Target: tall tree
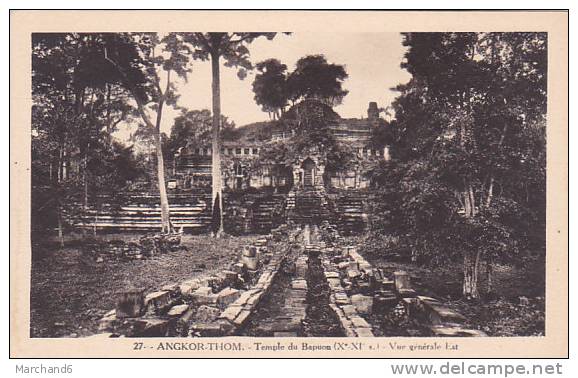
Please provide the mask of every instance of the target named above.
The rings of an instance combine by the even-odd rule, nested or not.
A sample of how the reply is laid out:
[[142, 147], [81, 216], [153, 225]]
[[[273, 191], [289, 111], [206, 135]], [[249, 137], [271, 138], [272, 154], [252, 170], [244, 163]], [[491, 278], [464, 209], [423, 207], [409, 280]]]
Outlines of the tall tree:
[[[185, 80], [188, 73], [189, 51], [180, 34], [170, 33], [162, 37], [154, 33], [124, 33], [108, 35], [104, 52], [104, 57], [111, 67], [117, 70], [122, 82], [130, 91], [137, 105], [138, 111], [144, 123], [153, 133], [157, 166], [158, 187], [161, 205], [161, 221], [163, 233], [171, 233], [173, 229], [170, 219], [169, 203], [166, 188], [164, 159], [162, 150], [161, 127], [164, 105], [175, 106], [177, 99], [174, 83], [171, 79], [173, 73]], [[166, 75], [165, 84], [161, 79], [161, 70]], [[149, 112], [156, 112], [156, 117], [152, 117]]]
[[302, 58], [297, 61], [295, 70], [289, 76], [287, 82], [289, 97], [294, 102], [300, 99], [319, 99], [332, 107], [341, 103], [343, 98], [347, 95], [348, 91], [343, 89], [343, 82], [348, 76], [344, 65], [330, 64], [323, 55], [309, 55]]
[[[207, 33], [185, 33], [185, 38], [194, 48], [192, 55], [194, 59], [211, 61], [212, 75], [212, 110], [213, 114], [212, 137], [212, 200], [213, 220], [219, 223], [212, 228], [216, 230], [215, 236], [219, 237], [223, 232], [222, 174], [221, 169], [220, 145], [221, 113], [220, 88], [220, 59], [223, 58], [225, 67], [238, 67], [238, 78], [243, 79], [246, 75], [246, 70], [254, 68], [249, 59], [249, 50], [247, 46], [257, 38], [264, 37], [270, 40], [274, 38], [277, 33], [242, 33], [211, 32]], [[220, 213], [215, 217], [215, 212]]]
[[52, 194], [46, 197], [56, 206], [41, 204], [42, 209], [55, 208], [61, 237], [64, 220], [61, 213], [63, 209], [69, 214], [74, 211], [79, 196], [83, 198], [84, 209], [88, 207], [89, 187], [96, 183], [96, 177], [91, 170], [89, 162], [102, 150], [110, 150], [112, 146], [111, 134], [119, 123], [131, 117], [134, 109], [130, 103], [127, 92], [116, 81], [116, 76], [106, 71], [102, 72], [97, 70], [98, 65], [95, 61], [95, 55], [102, 43], [101, 34], [79, 33], [35, 33], [32, 37], [32, 77], [33, 109], [32, 125], [35, 132], [33, 139], [33, 161], [34, 177], [41, 178], [46, 177], [46, 181], [35, 182], [33, 186], [33, 195], [44, 196], [40, 192], [49, 188]]
[[[479, 298], [478, 279], [482, 258], [490, 268], [494, 259], [514, 258], [523, 246], [538, 234], [543, 241], [545, 201], [545, 173], [546, 57], [546, 35], [539, 33], [412, 33], [404, 35], [404, 43], [408, 48], [403, 65], [413, 76], [409, 83], [398, 87], [401, 94], [394, 103], [395, 119], [391, 121], [394, 161], [381, 169], [382, 178], [376, 178], [390, 198], [380, 202], [399, 223], [390, 223], [390, 227], [397, 227], [400, 235], [411, 235], [410, 247], [423, 257], [438, 261], [462, 255], [463, 263], [463, 295], [468, 298]], [[494, 192], [497, 185], [501, 188], [499, 196]]]
[[260, 62], [256, 65], [257, 73], [253, 82], [253, 90], [255, 94], [254, 98], [257, 104], [261, 105], [263, 111], [268, 112], [270, 116], [273, 115], [273, 119], [280, 118], [284, 112], [288, 102], [287, 77], [287, 66], [276, 59], [270, 59]]

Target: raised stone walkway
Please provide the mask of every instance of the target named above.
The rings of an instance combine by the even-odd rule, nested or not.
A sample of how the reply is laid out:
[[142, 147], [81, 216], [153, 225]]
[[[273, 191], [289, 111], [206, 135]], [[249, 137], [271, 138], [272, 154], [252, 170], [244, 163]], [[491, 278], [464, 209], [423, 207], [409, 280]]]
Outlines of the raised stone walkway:
[[399, 328], [389, 336], [408, 335], [401, 329], [410, 323], [419, 329], [411, 336], [485, 336], [484, 332], [463, 327], [465, 318], [433, 298], [421, 296], [412, 289], [409, 276], [404, 272], [397, 272], [387, 278], [382, 271], [374, 268], [356, 250], [355, 246], [347, 245], [335, 227], [325, 222], [320, 225], [306, 225], [302, 228], [295, 225], [282, 225], [252, 245], [245, 246], [231, 266], [217, 275], [196, 277], [174, 285], [168, 285], [153, 293], [135, 289], [119, 293], [117, 307], [100, 320], [101, 336], [158, 337], [174, 336], [185, 337], [214, 337], [232, 335], [281, 337], [318, 336], [374, 337], [376, 329], [381, 336], [380, 321], [385, 319]]

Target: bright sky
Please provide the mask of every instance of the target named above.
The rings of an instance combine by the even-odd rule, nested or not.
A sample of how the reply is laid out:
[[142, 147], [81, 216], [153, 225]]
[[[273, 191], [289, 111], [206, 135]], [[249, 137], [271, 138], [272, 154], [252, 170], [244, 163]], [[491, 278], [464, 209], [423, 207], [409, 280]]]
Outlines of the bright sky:
[[[343, 84], [349, 93], [335, 110], [344, 118], [354, 118], [367, 117], [367, 109], [369, 101], [376, 101], [379, 107], [387, 107], [397, 94], [389, 89], [399, 84], [407, 82], [411, 76], [399, 66], [406, 48], [401, 45], [401, 35], [397, 33], [296, 33], [289, 35], [279, 35], [271, 41], [261, 38], [249, 45], [253, 64], [269, 58], [277, 58], [292, 71], [297, 60], [305, 55], [316, 54], [323, 54], [330, 63], [344, 64], [349, 77]], [[224, 67], [221, 63], [221, 103], [222, 113], [234, 121], [239, 126], [258, 121], [268, 120], [268, 115], [262, 111], [253, 98], [252, 84], [255, 73], [251, 72], [244, 80], [239, 80], [236, 69]], [[179, 105], [192, 109], [211, 109], [211, 73], [210, 62], [193, 61], [192, 70], [187, 82], [176, 83], [180, 94]], [[162, 130], [168, 134], [173, 123], [173, 119], [179, 113], [167, 108], [163, 118]]]

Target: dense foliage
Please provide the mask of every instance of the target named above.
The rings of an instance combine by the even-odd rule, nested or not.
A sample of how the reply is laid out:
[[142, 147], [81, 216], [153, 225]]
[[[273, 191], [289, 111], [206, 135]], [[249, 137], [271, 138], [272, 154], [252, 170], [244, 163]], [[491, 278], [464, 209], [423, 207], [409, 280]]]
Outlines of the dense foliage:
[[[174, 120], [169, 137], [167, 137], [163, 144], [163, 151], [165, 154], [165, 160], [169, 161], [173, 159], [175, 154], [179, 154], [182, 148], [189, 146], [205, 147], [211, 143], [212, 114], [208, 109], [198, 110], [192, 110], [182, 109], [180, 114]], [[235, 127], [235, 123], [222, 114], [221, 121], [222, 135], [232, 132]]]
[[288, 103], [287, 74], [287, 66], [276, 59], [268, 59], [257, 64], [256, 68], [258, 72], [253, 82], [253, 90], [255, 94], [254, 98], [256, 103], [262, 106], [262, 110], [271, 114], [273, 119], [279, 118], [283, 113]]
[[[33, 235], [58, 228], [61, 234], [68, 218], [62, 214], [73, 214], [99, 201], [97, 194], [110, 194], [117, 193], [144, 171], [141, 163], [136, 159], [131, 149], [115, 141], [112, 136], [119, 123], [129, 121], [138, 115], [129, 92], [122, 83], [120, 76], [105, 63], [103, 46], [112, 36], [108, 34], [60, 33], [44, 33], [32, 35], [32, 205]], [[138, 59], [137, 53], [120, 39], [118, 46], [123, 51], [119, 58], [124, 62]], [[133, 78], [140, 83], [143, 78], [134, 73]], [[116, 194], [113, 199], [121, 199]]]
[[276, 59], [269, 59], [259, 63], [257, 67], [259, 72], [256, 76], [253, 85], [254, 97], [257, 104], [262, 105], [262, 109], [272, 115], [275, 120], [282, 116], [286, 107], [290, 102], [294, 105], [303, 100], [318, 100], [330, 106], [339, 105], [348, 92], [343, 87], [343, 81], [349, 77], [343, 65], [328, 63], [324, 55], [307, 55], [297, 61], [295, 69], [291, 72], [287, 72], [287, 66]]
[[[463, 257], [464, 277], [464, 295], [473, 299], [479, 296], [477, 284], [481, 263], [484, 259], [490, 276], [494, 260], [522, 263], [528, 258], [543, 258], [545, 250], [545, 138], [547, 53], [545, 33], [410, 33], [404, 35], [404, 43], [408, 48], [403, 65], [412, 75], [412, 80], [396, 89], [401, 93], [394, 103], [395, 119], [390, 123], [393, 161], [383, 164], [372, 173], [373, 182], [380, 190], [381, 200], [377, 202], [379, 217], [374, 221], [372, 238], [386, 239], [390, 242], [386, 248], [406, 250], [416, 260], [433, 265]], [[367, 244], [377, 246], [375, 239]]]

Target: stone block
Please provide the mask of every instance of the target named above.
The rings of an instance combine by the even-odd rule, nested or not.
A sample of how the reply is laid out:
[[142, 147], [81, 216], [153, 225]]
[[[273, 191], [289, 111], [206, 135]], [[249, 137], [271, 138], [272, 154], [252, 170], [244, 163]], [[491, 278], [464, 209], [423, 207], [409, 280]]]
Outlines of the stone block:
[[187, 337], [189, 328], [189, 324], [192, 320], [196, 312], [195, 308], [189, 306], [187, 310], [180, 316], [176, 323], [175, 328], [176, 335], [183, 337]]
[[417, 299], [415, 298], [402, 298], [401, 302], [403, 305], [406, 311], [406, 314], [410, 316], [412, 316], [415, 308], [416, 307]]
[[345, 315], [345, 316], [349, 318], [358, 314], [354, 306], [352, 305], [345, 305], [341, 307], [341, 309]]
[[411, 289], [399, 289], [398, 291], [399, 295], [403, 298], [412, 298], [417, 296], [417, 294], [415, 290]]
[[441, 302], [437, 299], [432, 297], [422, 296], [417, 296], [416, 299], [419, 305], [431, 304], [435, 305], [436, 304], [440, 304], [441, 306]]
[[187, 304], [180, 304], [182, 305], [177, 305], [172, 307], [168, 312], [167, 315], [170, 317], [180, 317], [189, 309], [189, 305]]
[[356, 309], [358, 313], [365, 315], [367, 315], [371, 314], [371, 312], [373, 304], [373, 298], [369, 296], [366, 296], [361, 294], [357, 294], [352, 296], [351, 295], [351, 300], [352, 304]]
[[242, 274], [245, 267], [243, 263], [241, 262], [237, 262], [239, 263], [235, 263], [232, 267], [232, 271], [233, 271], [239, 274]]
[[346, 337], [357, 337], [357, 335], [352, 326], [342, 326], [344, 332]]
[[352, 316], [350, 319], [354, 327], [359, 328], [371, 328], [371, 327], [367, 321], [361, 317], [359, 316]]
[[213, 293], [211, 288], [207, 286], [201, 287], [194, 291], [191, 296], [195, 303], [199, 305], [207, 304], [209, 305], [213, 304], [214, 306], [217, 302], [217, 295]]
[[338, 278], [329, 278], [328, 281], [329, 286], [333, 288], [341, 287], [341, 280]]
[[361, 274], [359, 271], [360, 270], [352, 269], [348, 269], [347, 272], [347, 278], [351, 280], [354, 280], [362, 275]]
[[135, 328], [135, 332], [133, 336], [140, 337], [165, 337], [169, 335], [169, 319], [151, 318], [142, 318], [138, 320], [138, 324]]
[[357, 335], [357, 337], [374, 337], [374, 335], [371, 329], [372, 328], [357, 328], [356, 327], [355, 332]]
[[168, 285], [164, 285], [161, 289], [161, 291], [169, 291], [171, 295], [171, 297], [175, 297], [179, 295], [180, 294], [179, 285], [177, 284], [166, 284]]
[[191, 336], [212, 337], [218, 337], [223, 336], [224, 333], [222, 325], [216, 322], [214, 323], [195, 322], [190, 325], [190, 330]]
[[242, 256], [241, 259], [242, 262], [245, 267], [250, 270], [257, 270], [259, 261], [257, 256]]
[[447, 337], [485, 337], [488, 335], [482, 331], [478, 330], [466, 329], [459, 327], [438, 325], [430, 326], [430, 330], [434, 336]]
[[238, 327], [241, 327], [245, 325], [249, 318], [251, 314], [251, 311], [244, 309], [243, 310], [239, 312], [238, 316], [233, 320], [233, 324]]
[[144, 302], [146, 307], [147, 307], [147, 311], [151, 312], [155, 312], [159, 313], [165, 310], [170, 306], [171, 298], [171, 291], [158, 291], [156, 292], [150, 293], [145, 296]]
[[363, 257], [355, 250], [357, 249], [350, 249], [349, 253], [349, 257], [354, 260], [358, 262], [359, 263], [360, 261], [364, 261]]
[[202, 323], [212, 322], [216, 320], [219, 316], [221, 312], [218, 308], [205, 305], [200, 305], [197, 309], [193, 317], [194, 321]]
[[255, 300], [251, 301], [252, 298], [256, 298], [263, 291], [260, 289], [251, 289], [241, 293], [239, 297], [235, 302], [235, 304], [239, 305], [243, 305], [248, 304], [251, 302], [251, 304], [254, 304]]
[[191, 279], [184, 281], [180, 284], [179, 285], [179, 289], [182, 295], [188, 297], [196, 290], [200, 287], [202, 286], [200, 280], [198, 279]]
[[445, 323], [456, 324], [460, 324], [465, 322], [466, 318], [462, 315], [447, 307], [441, 305], [433, 304], [427, 304], [423, 307], [425, 307], [429, 321], [435, 325], [441, 325]]
[[337, 272], [336, 272], [329, 271], [324, 273], [326, 278], [329, 279], [335, 279], [335, 278], [339, 279], [340, 277], [339, 273]]
[[335, 293], [335, 303], [338, 305], [346, 305], [351, 304], [350, 298], [344, 293]]
[[272, 272], [265, 270], [259, 277], [257, 283], [261, 283], [265, 285], [266, 284], [270, 284], [270, 283], [272, 279]]
[[219, 319], [224, 319], [229, 320], [232, 324], [234, 320], [244, 308], [241, 306], [236, 305], [232, 305], [228, 307], [219, 315]]
[[382, 289], [387, 290], [395, 290], [395, 283], [393, 280], [387, 279], [383, 279], [381, 282]]
[[293, 280], [291, 283], [291, 288], [294, 290], [307, 290], [307, 284], [306, 280], [302, 279], [297, 279], [299, 280]]
[[251, 296], [247, 301], [246, 305], [250, 306], [252, 308], [256, 307], [260, 301], [264, 293], [260, 290], [255, 290], [255, 293], [251, 295]]
[[394, 279], [395, 287], [398, 292], [401, 290], [411, 289], [410, 277], [407, 272], [403, 271], [398, 271], [394, 272]]
[[359, 269], [369, 275], [373, 275], [373, 269], [372, 265], [367, 262], [364, 261], [364, 262], [359, 263]]
[[119, 293], [117, 297], [116, 314], [116, 318], [128, 318], [141, 316], [144, 312], [145, 307], [144, 302], [144, 289], [133, 289], [135, 290], [130, 290]]
[[105, 314], [106, 315], [98, 321], [98, 331], [101, 332], [112, 332], [114, 329], [114, 323], [117, 321], [116, 310], [112, 310]]
[[234, 302], [240, 297], [242, 291], [228, 287], [226, 287], [218, 293], [216, 294], [217, 296], [217, 305], [222, 309], [226, 308], [228, 305]]
[[338, 263], [338, 268], [341, 270], [345, 270], [350, 266], [349, 262], [345, 261], [343, 262]]

